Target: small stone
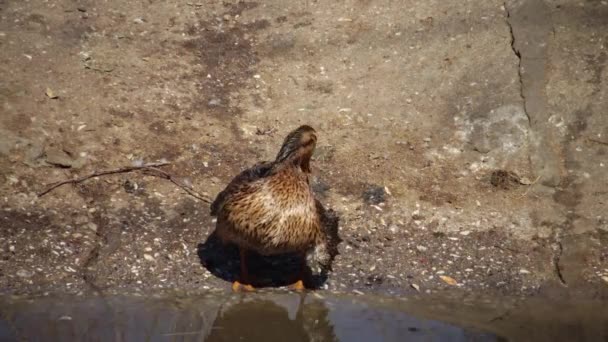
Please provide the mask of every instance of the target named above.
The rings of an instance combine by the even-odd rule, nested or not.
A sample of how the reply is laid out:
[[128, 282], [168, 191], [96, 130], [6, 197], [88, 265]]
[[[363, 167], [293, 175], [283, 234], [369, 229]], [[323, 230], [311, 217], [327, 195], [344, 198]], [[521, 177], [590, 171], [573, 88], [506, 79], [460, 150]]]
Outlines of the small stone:
[[144, 254], [143, 256], [145, 260], [149, 261], [153, 261], [155, 260], [153, 256], [149, 254]]
[[421, 252], [427, 251], [428, 248], [424, 246], [420, 245], [416, 246], [416, 249]]
[[72, 319], [72, 317], [70, 316], [65, 315], [58, 318], [60, 319], [57, 320], [64, 321], [62, 320], [71, 321]]
[[16, 272], [17, 276], [24, 278], [28, 278], [32, 276], [33, 274], [32, 272], [25, 270], [21, 269]]
[[521, 274], [530, 274], [531, 272], [525, 269], [520, 269], [519, 272]]
[[51, 99], [57, 99], [59, 96], [54, 93], [53, 90], [47, 87], [45, 93], [46, 96]]
[[453, 286], [458, 284], [458, 282], [454, 279], [451, 277], [443, 275], [441, 275], [440, 278], [443, 281], [447, 284]]
[[138, 18], [136, 18], [132, 21], [137, 24], [141, 24], [145, 23], [145, 19], [144, 19], [140, 17]]
[[9, 247], [9, 251], [12, 252], [16, 251], [15, 250], [15, 246], [14, 245], [10, 245]]
[[51, 164], [60, 166], [65, 167], [70, 167], [72, 162], [72, 158], [63, 151], [61, 150], [52, 148], [46, 151], [45, 150], [46, 156], [46, 161]]
[[420, 288], [419, 285], [415, 284], [413, 284], [409, 285], [417, 291], [420, 292]]
[[212, 107], [219, 106], [221, 104], [221, 100], [216, 98], [211, 99], [208, 103], [208, 106]]
[[608, 284], [608, 276], [602, 276], [601, 278], [604, 282]]
[[97, 232], [98, 227], [95, 223], [91, 222], [90, 221], [87, 225], [88, 228], [95, 232]]
[[470, 231], [466, 230], [467, 231], [462, 231], [461, 230], [460, 235], [466, 236], [470, 234]]

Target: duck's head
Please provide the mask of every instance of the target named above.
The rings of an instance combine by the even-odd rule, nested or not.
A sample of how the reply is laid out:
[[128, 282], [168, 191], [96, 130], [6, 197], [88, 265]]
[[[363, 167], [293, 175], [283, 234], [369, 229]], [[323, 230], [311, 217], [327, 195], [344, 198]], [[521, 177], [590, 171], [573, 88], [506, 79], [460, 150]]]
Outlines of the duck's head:
[[302, 171], [310, 173], [310, 158], [311, 158], [315, 148], [317, 139], [316, 132], [313, 128], [307, 125], [303, 125], [298, 128], [287, 135], [279, 152], [276, 159], [276, 163], [292, 163], [301, 167]]

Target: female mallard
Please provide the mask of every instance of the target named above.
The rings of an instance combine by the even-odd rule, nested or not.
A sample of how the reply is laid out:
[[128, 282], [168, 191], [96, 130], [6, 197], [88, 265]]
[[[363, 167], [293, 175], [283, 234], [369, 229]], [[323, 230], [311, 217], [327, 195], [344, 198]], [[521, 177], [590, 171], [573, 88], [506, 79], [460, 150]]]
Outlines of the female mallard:
[[[303, 125], [287, 135], [275, 161], [259, 163], [235, 177], [217, 197], [211, 206], [211, 214], [217, 216], [216, 233], [222, 241], [235, 243], [239, 247], [241, 264], [241, 279], [233, 283], [233, 290], [237, 291], [242, 284], [247, 291], [253, 289], [249, 280], [246, 262], [246, 252], [251, 250], [263, 255], [297, 252], [302, 254], [303, 262], [307, 254], [313, 255], [321, 265], [328, 265], [330, 257], [327, 234], [323, 231], [322, 220], [323, 208], [315, 198], [309, 183], [310, 167], [310, 160], [316, 145], [317, 138], [315, 130], [311, 126]], [[301, 275], [293, 286], [299, 290], [304, 288]]]

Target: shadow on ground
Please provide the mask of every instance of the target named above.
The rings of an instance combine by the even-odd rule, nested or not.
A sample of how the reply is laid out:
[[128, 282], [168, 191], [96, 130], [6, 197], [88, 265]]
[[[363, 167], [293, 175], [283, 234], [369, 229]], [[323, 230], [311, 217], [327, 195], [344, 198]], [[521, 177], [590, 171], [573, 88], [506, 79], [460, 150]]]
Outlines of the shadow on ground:
[[[261, 255], [252, 251], [248, 251], [247, 258], [247, 264], [253, 287], [277, 287], [286, 286], [295, 282], [298, 275], [303, 261], [299, 254], [291, 253], [268, 256]], [[239, 279], [240, 271], [240, 254], [237, 246], [233, 244], [224, 244], [214, 231], [208, 237], [205, 242], [198, 245], [198, 255], [203, 266], [214, 275], [224, 280], [231, 282]], [[341, 240], [338, 234], [339, 224], [339, 216], [332, 210], [325, 210], [318, 201], [324, 229], [329, 236], [331, 263], [338, 253], [337, 247]], [[315, 272], [318, 266], [307, 262], [304, 281], [306, 287], [312, 289], [320, 288], [325, 282], [331, 269], [331, 265], [327, 268], [322, 268]]]

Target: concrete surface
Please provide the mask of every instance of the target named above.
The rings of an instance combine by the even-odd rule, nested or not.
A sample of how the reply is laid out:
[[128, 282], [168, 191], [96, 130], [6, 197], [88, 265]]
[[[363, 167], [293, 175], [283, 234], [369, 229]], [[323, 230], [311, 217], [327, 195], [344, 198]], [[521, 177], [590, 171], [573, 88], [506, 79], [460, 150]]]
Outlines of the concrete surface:
[[[337, 291], [396, 293], [450, 289], [491, 293], [608, 298], [608, 185], [607, 54], [608, 4], [604, 1], [371, 1], [367, 0], [230, 2], [212, 1], [50, 1], [0, 1], [0, 206], [0, 291], [33, 294], [59, 292], [229, 289], [229, 283], [201, 262], [199, 247], [214, 229], [207, 206], [165, 179], [136, 172], [99, 177], [76, 185], [65, 185], [39, 198], [36, 194], [48, 184], [92, 172], [160, 160], [172, 163], [163, 169], [202, 193], [214, 196], [241, 169], [274, 156], [285, 134], [302, 123], [311, 124], [319, 133], [319, 148], [313, 164], [318, 197], [339, 214], [343, 243], [324, 288]], [[228, 264], [238, 262], [227, 252]]]

